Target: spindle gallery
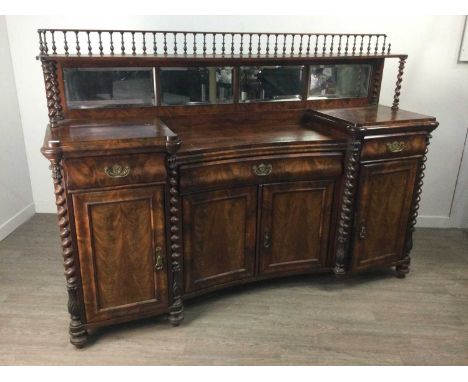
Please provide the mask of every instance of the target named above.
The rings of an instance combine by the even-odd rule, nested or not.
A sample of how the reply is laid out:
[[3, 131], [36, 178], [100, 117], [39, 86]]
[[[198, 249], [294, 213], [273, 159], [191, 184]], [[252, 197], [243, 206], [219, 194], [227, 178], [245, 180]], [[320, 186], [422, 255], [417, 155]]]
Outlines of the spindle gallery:
[[[69, 300], [70, 340], [77, 348], [85, 345], [89, 332], [103, 326], [167, 313], [171, 325], [180, 325], [184, 316], [184, 301], [219, 289], [287, 275], [328, 273], [340, 278], [378, 267], [395, 267], [396, 276], [405, 277], [409, 272], [412, 237], [417, 217], [430, 134], [438, 125], [435, 118], [399, 109], [406, 54], [393, 54], [386, 34], [274, 33], [39, 29], [39, 56], [44, 74], [49, 120], [42, 152], [51, 162]], [[385, 60], [399, 60], [392, 106], [378, 104]]]

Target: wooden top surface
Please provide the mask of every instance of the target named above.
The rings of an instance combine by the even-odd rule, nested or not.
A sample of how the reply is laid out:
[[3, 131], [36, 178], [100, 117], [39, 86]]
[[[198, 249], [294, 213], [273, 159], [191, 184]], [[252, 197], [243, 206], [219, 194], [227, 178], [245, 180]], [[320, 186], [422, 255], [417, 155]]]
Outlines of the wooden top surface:
[[73, 120], [63, 121], [58, 128], [48, 129], [45, 140], [45, 146], [51, 147], [58, 146], [64, 151], [95, 150], [124, 148], [153, 147], [158, 147], [165, 149], [167, 139], [177, 138], [175, 133], [157, 118], [109, 120]]
[[[63, 120], [57, 128], [47, 130], [43, 151], [58, 148], [63, 152], [101, 151], [125, 149], [145, 149], [155, 151], [165, 151], [167, 141], [180, 139], [182, 143], [178, 152], [182, 155], [198, 154], [223, 151], [254, 150], [262, 146], [273, 148], [283, 145], [308, 148], [318, 146], [323, 150], [333, 146], [340, 148], [347, 140], [337, 129], [327, 128], [316, 130], [300, 122], [306, 110], [298, 109], [271, 112], [210, 114], [163, 117], [159, 118], [151, 117], [97, 120]], [[431, 128], [437, 126], [435, 118], [403, 110], [393, 111], [390, 107], [376, 105], [372, 106], [308, 111], [312, 116], [339, 124], [361, 126], [369, 130], [375, 130], [372, 134], [388, 131], [410, 126], [427, 126]]]
[[179, 153], [193, 153], [226, 149], [249, 148], [266, 145], [291, 144], [318, 144], [343, 142], [343, 140], [333, 136], [331, 132], [327, 135], [313, 130], [304, 126], [299, 122], [301, 113], [287, 112], [283, 113], [257, 113], [249, 115], [233, 113], [227, 114], [193, 117], [186, 116], [182, 117], [166, 117], [162, 120], [178, 135], [182, 142]]
[[403, 126], [409, 124], [422, 124], [422, 125], [435, 122], [435, 117], [424, 115], [400, 109], [395, 111], [390, 108], [391, 107], [380, 105], [369, 105], [371, 106], [346, 108], [326, 109], [315, 111], [315, 114], [323, 116], [327, 118], [343, 122], [349, 124], [370, 128], [375, 127], [392, 125], [392, 127], [399, 126]]

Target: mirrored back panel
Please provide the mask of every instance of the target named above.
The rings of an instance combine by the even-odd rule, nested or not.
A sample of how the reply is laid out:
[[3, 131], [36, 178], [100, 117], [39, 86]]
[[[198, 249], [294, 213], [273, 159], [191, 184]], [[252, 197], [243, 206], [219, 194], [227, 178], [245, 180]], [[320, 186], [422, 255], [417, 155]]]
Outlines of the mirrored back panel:
[[363, 102], [372, 97], [369, 90], [373, 80], [373, 69], [376, 65], [369, 61], [353, 63], [330, 63], [326, 60], [324, 64], [305, 64], [249, 66], [162, 66], [140, 67], [63, 67], [63, 74], [65, 101], [68, 110], [107, 108], [126, 108], [155, 107], [177, 105], [214, 105], [240, 103], [263, 103], [283, 101], [308, 101], [358, 98]]
[[65, 91], [67, 106], [70, 109], [82, 109], [116, 107], [143, 106], [152, 106], [156, 104], [155, 99], [155, 89], [154, 68], [124, 68], [116, 67], [114, 68], [63, 68], [63, 74]]
[[301, 100], [302, 87], [304, 66], [264, 66], [260, 67], [240, 67], [240, 102], [267, 101], [297, 101]]
[[220, 104], [233, 102], [233, 84], [232, 77], [233, 69], [230, 67], [161, 67], [159, 76], [160, 80], [161, 102], [162, 105], [180, 105], [203, 104]]
[[368, 95], [371, 73], [371, 64], [331, 64], [327, 65], [310, 65], [310, 79], [308, 95], [309, 100], [317, 99], [340, 98], [350, 98], [367, 97]]

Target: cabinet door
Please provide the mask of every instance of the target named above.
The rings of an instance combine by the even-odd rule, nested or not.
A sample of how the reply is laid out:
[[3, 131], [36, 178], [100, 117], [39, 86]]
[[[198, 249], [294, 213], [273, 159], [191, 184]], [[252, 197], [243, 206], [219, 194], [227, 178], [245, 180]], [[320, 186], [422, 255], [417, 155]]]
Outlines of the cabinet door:
[[327, 263], [327, 254], [334, 184], [332, 181], [306, 181], [280, 184], [264, 185], [262, 194], [261, 227], [259, 244], [260, 248], [260, 273], [271, 273], [287, 271], [305, 271], [317, 267], [325, 267]]
[[164, 186], [160, 186], [110, 191], [91, 192], [74, 195], [75, 217], [86, 315], [88, 322], [110, 319], [124, 315], [140, 314], [166, 307], [168, 299], [165, 249], [164, 208]]
[[354, 240], [353, 265], [354, 269], [360, 269], [376, 265], [384, 265], [400, 259], [402, 255], [418, 166], [418, 159], [413, 160], [395, 161], [361, 165], [361, 177], [359, 192]]
[[246, 278], [254, 275], [256, 219], [256, 187], [248, 187], [194, 194], [183, 197], [184, 234], [184, 262], [185, 290], [189, 292]]

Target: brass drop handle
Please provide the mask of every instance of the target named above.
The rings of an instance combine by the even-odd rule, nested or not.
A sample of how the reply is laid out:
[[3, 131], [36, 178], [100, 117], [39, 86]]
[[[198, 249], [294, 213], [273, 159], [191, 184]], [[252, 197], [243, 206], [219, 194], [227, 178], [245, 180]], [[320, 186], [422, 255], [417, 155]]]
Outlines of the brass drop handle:
[[154, 269], [155, 271], [159, 271], [163, 270], [164, 266], [164, 263], [162, 253], [162, 248], [158, 246], [158, 247], [155, 248], [155, 256], [156, 260], [155, 262]]
[[120, 178], [128, 176], [130, 172], [130, 170], [129, 166], [122, 166], [118, 164], [115, 164], [110, 167], [105, 167], [104, 169], [104, 173], [105, 171], [106, 175], [112, 178]]
[[266, 176], [271, 174], [272, 170], [272, 166], [271, 164], [267, 164], [261, 163], [262, 164], [252, 166], [252, 169], [255, 175], [260, 176]]
[[390, 143], [388, 143], [386, 144], [387, 148], [390, 152], [395, 153], [401, 152], [407, 149], [407, 144], [403, 141], [394, 141]]
[[270, 232], [268, 228], [266, 228], [264, 233], [264, 237], [263, 244], [264, 248], [270, 248], [272, 244], [272, 242]]
[[367, 232], [365, 223], [363, 223], [365, 222], [361, 223], [361, 225], [359, 233], [359, 238], [363, 240], [364, 239], [367, 237]]

